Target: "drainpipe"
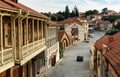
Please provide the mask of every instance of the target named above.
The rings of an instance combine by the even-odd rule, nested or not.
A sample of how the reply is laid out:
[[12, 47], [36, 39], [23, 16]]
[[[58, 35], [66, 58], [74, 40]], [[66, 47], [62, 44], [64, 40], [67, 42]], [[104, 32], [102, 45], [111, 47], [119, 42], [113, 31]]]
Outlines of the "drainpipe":
[[[24, 40], [21, 39], [22, 35], [22, 22], [26, 17], [27, 19], [28, 14], [29, 16], [29, 11], [27, 11], [25, 15], [23, 15], [25, 16], [20, 19], [20, 27], [19, 25], [20, 32], [20, 36], [19, 41], [22, 43], [18, 43], [20, 44], [19, 47], [20, 48], [19, 51], [21, 51], [20, 56], [20, 60], [24, 58], [21, 57], [23, 57], [22, 48], [21, 49], [21, 44], [23, 44], [23, 42], [22, 42]], [[21, 41], [20, 41], [20, 40], [21, 40]]]
[[[16, 40], [15, 27], [15, 20], [21, 16], [22, 12], [22, 10], [20, 8], [17, 16], [16, 14], [16, 16], [13, 20], [14, 24], [14, 29], [13, 27], [14, 31], [14, 41], [15, 39], [14, 43], [15, 47], [14, 45], [15, 48], [14, 49], [15, 53], [14, 51], [15, 57], [14, 57], [18, 63], [20, 58], [21, 60], [22, 56], [22, 54], [21, 52], [18, 60], [17, 61], [16, 54]], [[19, 21], [21, 21], [26, 18], [29, 14], [29, 12], [28, 10], [24, 17]], [[21, 46], [20, 44], [19, 49]], [[22, 30], [21, 33], [22, 35]], [[21, 51], [20, 49], [19, 51]], [[21, 23], [22, 25], [22, 22]]]
[[14, 57], [15, 61], [18, 61], [19, 63], [19, 60], [17, 60], [16, 55], [16, 38], [15, 25], [15, 21], [19, 16], [20, 18], [21, 13], [22, 15], [22, 11], [23, 10], [19, 9], [18, 13], [14, 19], [13, 20], [14, 24], [13, 22], [13, 36], [14, 42], [13, 43], [14, 47], [13, 45], [14, 49], [13, 47], [14, 51]]

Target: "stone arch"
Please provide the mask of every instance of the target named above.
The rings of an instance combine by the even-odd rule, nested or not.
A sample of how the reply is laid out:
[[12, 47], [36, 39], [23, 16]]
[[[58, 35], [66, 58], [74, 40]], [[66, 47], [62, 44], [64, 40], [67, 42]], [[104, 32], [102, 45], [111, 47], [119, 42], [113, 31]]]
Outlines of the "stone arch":
[[66, 40], [68, 39], [64, 38], [62, 41], [63, 48], [66, 49], [64, 48], [68, 47], [69, 43], [70, 42]]

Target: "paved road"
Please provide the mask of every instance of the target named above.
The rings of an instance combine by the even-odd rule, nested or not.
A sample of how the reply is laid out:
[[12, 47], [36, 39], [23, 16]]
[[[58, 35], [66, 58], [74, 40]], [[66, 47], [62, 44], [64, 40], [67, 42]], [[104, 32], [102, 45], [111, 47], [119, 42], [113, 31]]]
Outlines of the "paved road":
[[[90, 44], [92, 42], [96, 40], [101, 36], [103, 35], [103, 33], [99, 33], [97, 32], [96, 31], [95, 36], [94, 38], [90, 38], [90, 43], [87, 43], [83, 43], [77, 46], [71, 48], [67, 50], [66, 49], [64, 53], [64, 57], [63, 59], [60, 63], [53, 67], [49, 70], [48, 71], [46, 75], [48, 76], [46, 77], [89, 77], [90, 73], [89, 65], [90, 51], [89, 53], [90, 48]], [[85, 57], [84, 58], [83, 62], [78, 62], [76, 61], [76, 57], [77, 55], [81, 55]]]

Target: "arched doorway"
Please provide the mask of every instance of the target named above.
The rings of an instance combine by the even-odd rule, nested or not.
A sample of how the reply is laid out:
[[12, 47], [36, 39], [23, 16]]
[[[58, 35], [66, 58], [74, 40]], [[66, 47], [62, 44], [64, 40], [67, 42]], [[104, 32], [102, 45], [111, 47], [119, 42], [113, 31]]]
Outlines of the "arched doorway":
[[68, 43], [67, 39], [64, 38], [62, 42], [62, 43], [64, 50], [67, 46], [68, 48]]
[[78, 35], [79, 31], [78, 28], [71, 28], [71, 35], [76, 39], [74, 40], [78, 40]]

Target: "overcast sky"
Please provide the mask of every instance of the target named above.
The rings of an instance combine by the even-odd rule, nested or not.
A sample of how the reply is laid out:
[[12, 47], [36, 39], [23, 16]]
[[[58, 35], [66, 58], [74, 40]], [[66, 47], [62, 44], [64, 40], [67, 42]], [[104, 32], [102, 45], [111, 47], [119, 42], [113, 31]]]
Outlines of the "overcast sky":
[[20, 3], [21, 3], [28, 6], [29, 7], [33, 8], [33, 9], [38, 11], [39, 12], [50, 12], [55, 13], [59, 11], [63, 11], [65, 10], [65, 6], [68, 5], [70, 10], [72, 10], [75, 5], [76, 5], [80, 12], [84, 12], [88, 10], [91, 10], [96, 9], [100, 11], [104, 8], [106, 7], [110, 10], [114, 10], [118, 12], [120, 11], [120, 0], [18, 0], [19, 2]]

